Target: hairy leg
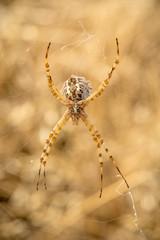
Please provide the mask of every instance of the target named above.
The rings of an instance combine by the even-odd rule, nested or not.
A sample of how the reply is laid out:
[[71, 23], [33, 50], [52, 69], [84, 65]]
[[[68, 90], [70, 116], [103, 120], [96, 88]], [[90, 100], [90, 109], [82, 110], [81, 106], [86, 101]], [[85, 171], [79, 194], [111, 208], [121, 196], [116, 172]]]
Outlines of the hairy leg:
[[40, 161], [40, 165], [38, 174], [37, 185], [37, 191], [38, 189], [39, 181], [41, 172], [42, 162], [44, 166], [44, 185], [46, 189], [46, 181], [45, 168], [46, 162], [50, 152], [51, 148], [52, 145], [55, 140], [63, 127], [69, 119], [71, 115], [69, 111], [67, 110], [64, 114], [63, 116], [53, 129], [50, 133], [48, 138], [46, 139], [46, 143], [45, 143], [43, 151], [41, 155]]
[[65, 105], [68, 103], [68, 100], [67, 100], [63, 97], [55, 86], [50, 75], [50, 71], [48, 61], [48, 54], [51, 43], [49, 43], [47, 48], [46, 55], [45, 60], [46, 58], [46, 62], [45, 67], [46, 65], [47, 78], [49, 86], [50, 89], [53, 95]]
[[[112, 155], [110, 154], [108, 149], [104, 144], [104, 142], [98, 131], [93, 124], [92, 125], [88, 118], [87, 114], [84, 112], [81, 114], [81, 118], [89, 130], [93, 138], [93, 140], [97, 142], [98, 144], [97, 146], [99, 150], [100, 146], [103, 146], [109, 158], [113, 163], [116, 168], [125, 182], [128, 188], [129, 188], [129, 186], [126, 180], [122, 174], [118, 166], [114, 160]], [[99, 153], [99, 158], [101, 155], [101, 153]], [[103, 179], [103, 174], [102, 177]], [[102, 165], [103, 167], [103, 164]], [[100, 195], [101, 197], [101, 194]]]
[[115, 62], [113, 66], [112, 67], [111, 71], [109, 72], [108, 76], [101, 84], [96, 91], [91, 94], [88, 98], [81, 102], [85, 105], [86, 105], [91, 101], [92, 101], [96, 98], [101, 95], [101, 94], [105, 89], [106, 87], [109, 83], [112, 76], [113, 71], [114, 71], [119, 63], [119, 45], [118, 40], [116, 37], [117, 53], [117, 57]]

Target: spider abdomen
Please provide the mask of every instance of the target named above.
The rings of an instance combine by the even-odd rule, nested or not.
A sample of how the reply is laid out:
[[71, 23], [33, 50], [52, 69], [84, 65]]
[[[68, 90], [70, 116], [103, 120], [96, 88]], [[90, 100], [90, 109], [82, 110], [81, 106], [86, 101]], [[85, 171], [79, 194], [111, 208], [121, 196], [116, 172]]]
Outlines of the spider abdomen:
[[90, 86], [90, 81], [85, 80], [85, 78], [84, 77], [80, 77], [72, 75], [63, 85], [62, 89], [61, 90], [62, 93], [65, 98], [70, 100], [73, 101], [77, 102], [85, 99], [91, 94], [92, 88]]

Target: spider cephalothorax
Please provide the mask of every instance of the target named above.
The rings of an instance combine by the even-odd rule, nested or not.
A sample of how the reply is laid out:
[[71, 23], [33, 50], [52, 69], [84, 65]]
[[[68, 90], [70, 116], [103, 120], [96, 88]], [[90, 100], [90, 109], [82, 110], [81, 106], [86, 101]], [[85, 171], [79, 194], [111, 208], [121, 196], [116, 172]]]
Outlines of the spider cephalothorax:
[[83, 108], [82, 104], [80, 107], [80, 105], [76, 103], [72, 105], [69, 107], [69, 108], [71, 112], [71, 115], [73, 124], [78, 125], [78, 121], [80, 117], [81, 112]]
[[111, 154], [109, 153], [108, 148], [105, 147], [104, 142], [95, 126], [90, 122], [86, 113], [84, 109], [86, 105], [96, 98], [101, 95], [105, 88], [108, 84], [112, 75], [112, 74], [119, 62], [119, 48], [118, 39], [116, 39], [117, 49], [117, 58], [112, 68], [107, 77], [100, 85], [96, 91], [91, 94], [92, 89], [90, 86], [90, 82], [84, 79], [84, 77], [80, 77], [72, 75], [64, 84], [62, 88], [61, 94], [55, 86], [49, 73], [48, 55], [49, 48], [51, 43], [49, 43], [46, 54], [46, 65], [47, 77], [50, 89], [54, 96], [62, 103], [68, 108], [62, 117], [50, 133], [46, 141], [40, 160], [40, 166], [38, 175], [37, 186], [37, 191], [38, 188], [41, 170], [42, 162], [44, 166], [44, 185], [46, 189], [46, 182], [45, 169], [47, 158], [50, 152], [51, 147], [54, 141], [57, 137], [59, 133], [70, 117], [74, 124], [78, 124], [78, 119], [79, 121], [80, 117], [85, 124], [91, 134], [94, 141], [96, 142], [99, 155], [99, 159], [101, 172], [101, 181], [100, 198], [102, 194], [103, 167], [103, 161], [102, 157], [101, 148], [103, 145], [108, 156], [115, 166], [129, 189], [128, 184], [114, 160]]

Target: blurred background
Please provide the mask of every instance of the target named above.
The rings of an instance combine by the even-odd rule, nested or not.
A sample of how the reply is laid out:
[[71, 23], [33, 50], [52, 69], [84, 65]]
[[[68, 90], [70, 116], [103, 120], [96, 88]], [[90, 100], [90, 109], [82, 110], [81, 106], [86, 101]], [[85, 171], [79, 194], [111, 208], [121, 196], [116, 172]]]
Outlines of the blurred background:
[[[0, 239], [90, 239], [94, 240], [99, 239], [119, 240], [123, 239], [145, 239], [156, 240], [160, 239], [160, 190], [159, 186], [160, 172], [159, 166], [160, 152], [160, 54], [160, 1], [156, 0], [121, 0], [117, 1], [105, 0], [100, 1], [70, 0], [49, 1], [39, 0], [35, 1], [27, 0], [0, 0], [0, 107], [1, 111], [0, 122], [0, 217]], [[87, 129], [81, 121], [75, 127], [70, 119], [53, 145], [46, 165], [47, 191], [43, 187], [43, 173], [40, 180], [39, 191], [35, 191], [39, 165], [39, 161], [45, 141], [51, 130], [63, 115], [65, 108], [51, 93], [48, 86], [45, 69], [45, 55], [48, 42], [52, 42], [48, 58], [52, 77], [57, 88], [61, 89], [63, 84], [72, 74], [82, 76], [91, 81], [94, 90], [106, 77], [116, 58], [116, 36], [119, 40], [120, 50], [120, 63], [113, 75], [109, 84], [103, 94], [89, 105], [86, 109], [90, 119], [100, 132], [107, 146], [129, 184], [131, 193], [127, 190], [114, 166], [103, 151], [104, 167], [104, 186], [102, 198], [99, 200], [100, 178], [100, 170], [96, 145]]]

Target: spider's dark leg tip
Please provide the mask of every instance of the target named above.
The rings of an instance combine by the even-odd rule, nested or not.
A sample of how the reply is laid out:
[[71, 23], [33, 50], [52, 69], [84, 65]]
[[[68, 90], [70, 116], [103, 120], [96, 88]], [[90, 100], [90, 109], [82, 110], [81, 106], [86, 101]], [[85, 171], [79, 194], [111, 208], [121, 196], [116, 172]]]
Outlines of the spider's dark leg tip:
[[125, 181], [125, 182], [127, 186], [128, 189], [129, 187], [129, 186], [126, 180]]
[[100, 199], [102, 196], [102, 192], [101, 190], [99, 197]]

